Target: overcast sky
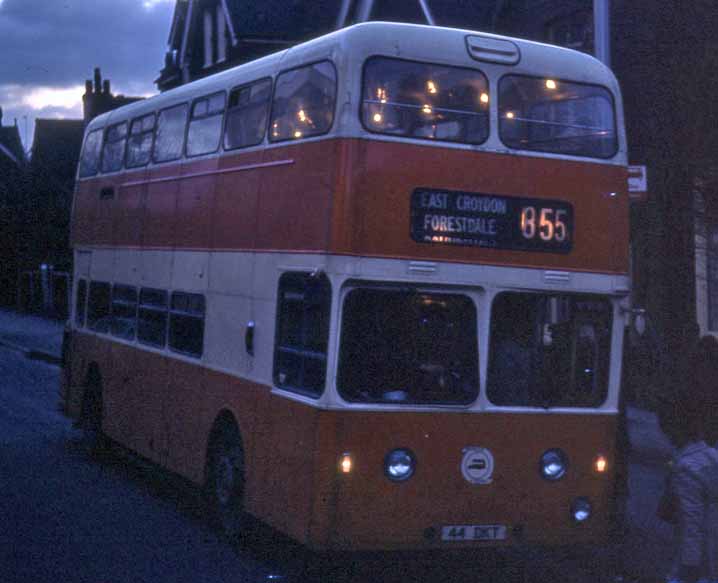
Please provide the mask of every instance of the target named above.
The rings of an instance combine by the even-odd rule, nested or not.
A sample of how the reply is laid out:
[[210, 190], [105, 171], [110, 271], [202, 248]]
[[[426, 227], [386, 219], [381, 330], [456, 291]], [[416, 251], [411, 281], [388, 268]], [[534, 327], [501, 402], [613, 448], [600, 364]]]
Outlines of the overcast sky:
[[157, 92], [153, 82], [163, 65], [175, 0], [0, 0], [0, 107], [4, 108], [3, 125], [10, 125], [17, 117], [21, 135], [25, 139], [25, 115], [28, 119], [28, 136], [31, 141], [34, 118], [82, 118], [81, 100], [86, 79], [92, 78], [94, 66], [101, 67], [104, 78], [111, 80], [113, 93], [129, 95], [147, 95]]

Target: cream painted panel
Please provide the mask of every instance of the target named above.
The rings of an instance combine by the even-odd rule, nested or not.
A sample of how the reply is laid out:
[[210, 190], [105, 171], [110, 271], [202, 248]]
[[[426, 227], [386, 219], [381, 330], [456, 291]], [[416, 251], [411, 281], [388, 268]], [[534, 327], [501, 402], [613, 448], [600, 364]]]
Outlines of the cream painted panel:
[[76, 279], [90, 277], [92, 256], [92, 251], [77, 251], [75, 254], [75, 269]]
[[254, 255], [250, 253], [217, 252], [210, 254], [209, 273], [209, 290], [214, 292], [240, 295], [250, 297], [252, 286]]
[[99, 249], [93, 251], [90, 269], [90, 279], [97, 281], [112, 281], [114, 273], [115, 251], [110, 249]]
[[302, 254], [285, 254], [257, 254], [255, 261], [255, 275], [253, 285], [253, 297], [267, 300], [276, 298], [276, 290], [280, 275], [287, 271], [296, 271], [311, 272], [317, 269], [327, 270], [328, 261], [326, 256], [322, 255]]
[[238, 374], [246, 376], [252, 368], [252, 359], [247, 353], [245, 347], [245, 335], [247, 322], [251, 319], [251, 302], [250, 298], [233, 295], [210, 293], [208, 296], [206, 322], [206, 360], [208, 364]]
[[197, 292], [206, 292], [208, 288], [209, 270], [209, 253], [205, 252], [175, 252], [174, 261], [172, 271], [171, 288]]
[[117, 250], [115, 256], [114, 281], [132, 285], [140, 285], [140, 280], [141, 252], [138, 250]]
[[268, 300], [263, 299], [254, 301], [254, 314], [256, 326], [255, 333], [255, 350], [254, 365], [252, 377], [256, 380], [269, 385], [273, 384], [272, 376], [274, 353], [274, 348], [276, 313], [276, 299]]
[[163, 289], [170, 288], [173, 258], [173, 252], [169, 251], [143, 251], [141, 254], [141, 275], [140, 282], [142, 286]]

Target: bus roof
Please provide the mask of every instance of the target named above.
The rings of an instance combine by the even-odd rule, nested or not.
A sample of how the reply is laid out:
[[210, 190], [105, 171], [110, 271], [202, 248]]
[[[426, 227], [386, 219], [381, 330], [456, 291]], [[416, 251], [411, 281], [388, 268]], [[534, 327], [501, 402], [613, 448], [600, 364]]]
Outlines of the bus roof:
[[[354, 66], [371, 56], [380, 55], [479, 68], [488, 74], [509, 73], [551, 77], [579, 82], [602, 85], [619, 97], [620, 92], [616, 78], [608, 67], [590, 55], [562, 47], [521, 39], [468, 30], [402, 23], [378, 22], [366, 22], [342, 29], [273, 54], [184, 85], [166, 92], [101, 115], [90, 122], [88, 132], [109, 124], [135, 118], [154, 111], [265, 77], [273, 77], [282, 70], [328, 58]], [[473, 59], [467, 48], [468, 36], [481, 39], [511, 42], [517, 49], [519, 60], [513, 65], [487, 62]]]

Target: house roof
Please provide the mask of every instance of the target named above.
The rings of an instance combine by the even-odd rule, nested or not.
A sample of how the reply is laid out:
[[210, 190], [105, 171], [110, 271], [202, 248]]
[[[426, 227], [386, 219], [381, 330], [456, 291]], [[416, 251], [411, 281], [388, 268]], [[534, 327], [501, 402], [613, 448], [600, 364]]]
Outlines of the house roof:
[[25, 156], [23, 146], [20, 137], [19, 128], [14, 125], [12, 126], [0, 126], [0, 154], [9, 158], [19, 165], [25, 160]]
[[36, 119], [31, 164], [34, 170], [41, 170], [43, 174], [52, 175], [54, 179], [66, 183], [73, 183], [82, 143], [84, 127], [84, 120], [44, 119]]

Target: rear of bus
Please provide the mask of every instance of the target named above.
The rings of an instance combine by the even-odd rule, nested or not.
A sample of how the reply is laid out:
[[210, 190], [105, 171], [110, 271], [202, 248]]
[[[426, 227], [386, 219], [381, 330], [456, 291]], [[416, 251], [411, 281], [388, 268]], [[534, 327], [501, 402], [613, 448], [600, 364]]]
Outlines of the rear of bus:
[[594, 58], [565, 49], [456, 30], [376, 23], [356, 26], [347, 35], [339, 75], [340, 99], [343, 175], [332, 226], [334, 261], [328, 261], [326, 285], [332, 303], [316, 309], [316, 327], [327, 326], [327, 383], [318, 431], [315, 467], [327, 473], [317, 479], [308, 543], [314, 547], [356, 550], [556, 546], [605, 542], [609, 534], [616, 474], [615, 443], [623, 332], [629, 287], [625, 139], [619, 89], [612, 73]]

